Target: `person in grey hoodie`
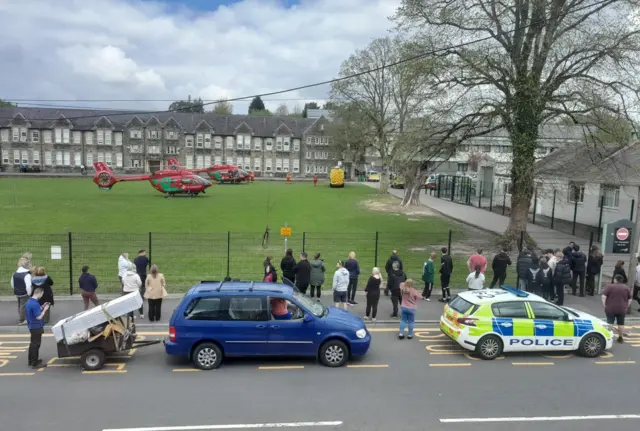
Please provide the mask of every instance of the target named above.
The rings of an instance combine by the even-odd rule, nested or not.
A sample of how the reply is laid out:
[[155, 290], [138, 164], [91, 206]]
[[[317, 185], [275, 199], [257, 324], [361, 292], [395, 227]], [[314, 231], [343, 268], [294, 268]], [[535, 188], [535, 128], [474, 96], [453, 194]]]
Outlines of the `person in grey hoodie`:
[[321, 288], [324, 282], [326, 268], [324, 262], [320, 257], [321, 257], [320, 253], [315, 253], [313, 260], [310, 261], [311, 268], [310, 285], [310, 297], [313, 298], [314, 296], [314, 292], [317, 292], [317, 298], [320, 298], [321, 294]]
[[344, 268], [344, 264], [342, 261], [338, 261], [336, 267], [337, 268], [334, 274], [333, 281], [333, 287], [332, 287], [335, 306], [338, 308], [343, 307], [346, 312], [347, 308], [347, 292], [349, 284], [349, 271]]

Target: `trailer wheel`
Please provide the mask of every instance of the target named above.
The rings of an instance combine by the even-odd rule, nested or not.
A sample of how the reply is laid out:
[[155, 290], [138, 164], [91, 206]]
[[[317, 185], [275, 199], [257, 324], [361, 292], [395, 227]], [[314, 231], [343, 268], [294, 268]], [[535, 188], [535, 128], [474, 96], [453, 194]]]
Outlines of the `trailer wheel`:
[[95, 371], [99, 370], [103, 368], [105, 363], [105, 354], [103, 350], [99, 349], [91, 349], [83, 354], [81, 357], [81, 364], [84, 370], [91, 371]]

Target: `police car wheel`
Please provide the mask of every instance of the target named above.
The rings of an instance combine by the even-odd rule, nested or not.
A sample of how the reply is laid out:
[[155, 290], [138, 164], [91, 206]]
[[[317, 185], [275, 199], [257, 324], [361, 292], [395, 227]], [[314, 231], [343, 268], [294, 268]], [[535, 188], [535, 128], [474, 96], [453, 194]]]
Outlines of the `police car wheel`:
[[499, 356], [502, 352], [503, 348], [502, 341], [496, 336], [492, 335], [488, 335], [481, 338], [476, 346], [476, 353], [483, 359], [488, 360], [492, 360]]
[[605, 348], [605, 340], [601, 335], [597, 334], [589, 334], [581, 340], [579, 346], [578, 351], [580, 355], [590, 358], [594, 358], [599, 356], [603, 352]]

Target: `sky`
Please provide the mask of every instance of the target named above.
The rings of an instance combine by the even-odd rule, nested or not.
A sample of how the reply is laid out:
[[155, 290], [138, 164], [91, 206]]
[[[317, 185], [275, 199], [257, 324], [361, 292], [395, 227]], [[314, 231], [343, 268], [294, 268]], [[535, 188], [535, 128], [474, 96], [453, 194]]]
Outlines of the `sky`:
[[[135, 100], [161, 99], [174, 100], [186, 99], [188, 95], [214, 100], [255, 95], [331, 79], [338, 74], [341, 62], [357, 49], [365, 47], [372, 39], [386, 35], [392, 24], [388, 21], [400, 0], [27, 0], [0, 0], [0, 99], [73, 100], [77, 103], [44, 101], [31, 103], [92, 107], [139, 109], [166, 109], [170, 102], [111, 102], [83, 101], [88, 99]], [[267, 108], [273, 110], [282, 102], [291, 109], [308, 101], [327, 99], [328, 86], [264, 98]], [[248, 102], [234, 102], [234, 113], [247, 113]]]

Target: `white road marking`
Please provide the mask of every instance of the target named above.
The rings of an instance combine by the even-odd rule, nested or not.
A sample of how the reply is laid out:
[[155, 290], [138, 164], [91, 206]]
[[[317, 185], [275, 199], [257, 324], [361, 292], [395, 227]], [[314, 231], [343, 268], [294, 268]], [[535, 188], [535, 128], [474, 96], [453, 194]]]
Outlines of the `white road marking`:
[[498, 422], [531, 422], [554, 421], [569, 421], [592, 420], [608, 420], [631, 419], [640, 419], [640, 414], [627, 414], [625, 415], [600, 415], [578, 416], [532, 417], [506, 417], [484, 418], [464, 418], [440, 419], [440, 423], [475, 423]]
[[107, 429], [103, 429], [103, 431], [196, 431], [219, 430], [244, 429], [267, 428], [291, 428], [314, 427], [340, 426], [344, 423], [341, 421], [326, 421], [324, 422], [303, 422], [279, 423], [238, 424], [218, 425], [183, 426], [163, 427], [129, 428]]

